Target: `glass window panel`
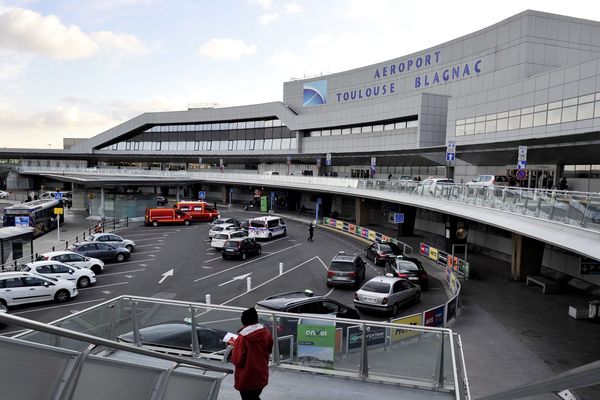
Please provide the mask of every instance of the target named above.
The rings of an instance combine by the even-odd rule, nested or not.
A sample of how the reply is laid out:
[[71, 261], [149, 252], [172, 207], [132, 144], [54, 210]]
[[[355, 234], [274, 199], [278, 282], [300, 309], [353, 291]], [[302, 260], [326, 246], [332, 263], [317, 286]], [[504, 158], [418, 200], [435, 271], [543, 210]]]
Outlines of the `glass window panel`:
[[137, 151], [140, 149], [140, 142], [136, 142], [138, 141], [134, 142], [134, 150]]
[[600, 100], [600, 92], [598, 92], [597, 94], [596, 92], [595, 98], [596, 100]]
[[525, 107], [527, 108], [523, 108], [521, 113], [524, 114], [534, 113], [533, 112], [533, 107]]
[[590, 165], [576, 165], [575, 167], [575, 171], [580, 171], [584, 172], [585, 171], [589, 171], [590, 169]]
[[463, 119], [458, 119], [460, 120], [456, 120], [456, 125], [463, 125], [465, 124], [465, 120]]
[[407, 128], [413, 128], [418, 127], [418, 120], [414, 120], [410, 121], [407, 121]]
[[[509, 117], [513, 117], [518, 116], [521, 114], [521, 110], [519, 109], [517, 110], [513, 110], [509, 111]], [[510, 126], [510, 121], [509, 124]]]
[[332, 136], [337, 135], [341, 135], [341, 129], [333, 129], [332, 128], [331, 133]]
[[215, 131], [219, 130], [219, 125], [218, 123], [214, 123], [210, 125], [210, 130]]
[[548, 109], [552, 109], [561, 108], [562, 106], [562, 101], [556, 101], [558, 102], [553, 102], [548, 104]]
[[364, 133], [368, 133], [372, 132], [372, 126], [370, 125], [366, 126], [362, 126], [361, 128], [361, 132]]
[[465, 134], [465, 125], [458, 125], [457, 127], [456, 125], [456, 130], [455, 132], [456, 136], [461, 136]]
[[564, 168], [565, 171], [574, 172], [575, 170], [575, 165], [565, 165]]
[[262, 139], [256, 139], [255, 142], [255, 149], [258, 150], [263, 150], [264, 144], [264, 140]]
[[580, 96], [578, 100], [578, 103], [581, 104], [591, 102], [595, 101], [594, 100], [594, 94], [590, 94], [588, 95]]
[[374, 125], [373, 128], [373, 132], [379, 132], [383, 131], [383, 125]]
[[162, 142], [158, 141], [156, 142], [155, 143], [155, 150], [159, 151], [161, 150], [161, 146]]
[[253, 140], [249, 140], [247, 141], [248, 149], [249, 150], [254, 150], [255, 148], [255, 141]]
[[529, 113], [530, 114], [525, 114], [521, 116], [521, 120], [520, 125], [521, 128], [528, 128], [532, 127], [533, 123], [533, 114]]
[[[121, 142], [117, 143], [117, 150], [125, 150], [125, 144], [124, 142]], [[592, 110], [593, 112], [593, 109]]]
[[229, 140], [228, 143], [228, 149], [226, 150], [230, 151], [234, 150], [234, 142], [233, 140]]
[[475, 134], [480, 134], [485, 132], [485, 122], [477, 122], [475, 125]]
[[508, 112], [500, 112], [497, 117], [498, 119], [503, 118], [507, 118], [508, 116]]
[[199, 151], [200, 149], [200, 142], [196, 141], [194, 144], [194, 151]]
[[597, 101], [593, 104], [595, 104], [594, 109], [594, 117], [596, 118], [600, 118], [600, 101]]
[[237, 123], [233, 122], [229, 122], [231, 123], [228, 123], [228, 130], [233, 130], [237, 129]]
[[497, 114], [490, 114], [486, 116], [486, 121], [490, 121], [495, 119], [497, 118]]
[[284, 150], [288, 150], [290, 147], [291, 138], [284, 138], [282, 139], [281, 140], [281, 149]]
[[331, 130], [323, 130], [322, 132], [322, 136], [331, 136]]
[[311, 131], [310, 134], [311, 137], [317, 137], [321, 136], [321, 131]]
[[260, 121], [255, 121], [255, 128], [263, 128], [265, 127], [264, 120], [258, 120]]
[[294, 149], [294, 151], [297, 147], [297, 139], [295, 138], [291, 138], [290, 141], [290, 149]]
[[248, 141], [244, 140], [239, 140], [237, 141], [236, 142], [236, 150], [237, 150], [241, 151], [246, 150], [246, 146]]
[[352, 131], [351, 129], [352, 134], [356, 134], [361, 132], [361, 128], [359, 127], [352, 127]]
[[271, 150], [272, 146], [272, 139], [265, 139], [263, 147], [264, 150]]
[[181, 142], [177, 142], [177, 149], [178, 151], [182, 151], [185, 150], [185, 146], [186, 142], [180, 141]]
[[534, 112], [546, 111], [548, 108], [548, 104], [542, 104], [534, 107]]
[[246, 128], [249, 129], [255, 128], [255, 122], [253, 121], [247, 121], [246, 124]]
[[547, 112], [545, 111], [541, 111], [543, 112], [536, 112], [534, 115], [533, 127], [534, 126], [542, 126], [546, 124], [546, 120]]
[[403, 122], [399, 122], [395, 123], [395, 129], [405, 129], [406, 127], [406, 123], [405, 121]]
[[210, 141], [206, 141], [205, 144], [205, 150], [207, 151], [211, 151], [212, 149], [212, 142]]
[[274, 138], [272, 142], [272, 150], [280, 150], [281, 148], [281, 138]]
[[561, 116], [562, 110], [560, 109], [550, 109], [548, 112], [547, 120], [547, 124], [553, 124], [560, 123], [561, 121]]
[[186, 151], [193, 151], [194, 147], [194, 142], [192, 141], [187, 141], [186, 144]]
[[508, 118], [497, 119], [497, 125], [496, 130], [499, 131], [506, 131], [508, 128]]
[[385, 131], [394, 130], [394, 124], [386, 124], [385, 123], [384, 128]]
[[508, 128], [509, 130], [518, 129], [520, 126], [520, 117], [518, 116], [514, 117], [510, 117], [509, 120], [509, 124]]
[[578, 120], [587, 119], [593, 118], [594, 110], [594, 103], [583, 103], [578, 106], [577, 117]]
[[[570, 98], [572, 99], [563, 100], [563, 108], [565, 107], [569, 107], [577, 104], [578, 98]], [[564, 123], [564, 120], [563, 121]]]
[[465, 133], [466, 135], [470, 135], [474, 134], [475, 130], [475, 125], [474, 123], [470, 123], [465, 125]]
[[219, 146], [219, 150], [222, 151], [227, 151], [228, 149], [229, 141], [227, 140], [223, 140], [219, 141], [220, 145]]
[[244, 122], [238, 122], [237, 125], [237, 129], [245, 129], [246, 127], [246, 123]]
[[266, 120], [265, 123], [265, 127], [272, 127], [273, 125], [273, 120]]
[[480, 117], [476, 117], [475, 122], [485, 122], [486, 118], [485, 116], [478, 116]]
[[273, 127], [277, 127], [282, 126], [282, 124], [281, 120], [275, 119], [277, 120], [273, 120]]
[[495, 120], [490, 120], [485, 123], [485, 131], [486, 133], [495, 132], [496, 130], [497, 121]]
[[563, 123], [568, 122], [575, 121], [577, 117], [577, 106], [573, 106], [569, 107], [563, 108], [562, 117], [562, 121]]

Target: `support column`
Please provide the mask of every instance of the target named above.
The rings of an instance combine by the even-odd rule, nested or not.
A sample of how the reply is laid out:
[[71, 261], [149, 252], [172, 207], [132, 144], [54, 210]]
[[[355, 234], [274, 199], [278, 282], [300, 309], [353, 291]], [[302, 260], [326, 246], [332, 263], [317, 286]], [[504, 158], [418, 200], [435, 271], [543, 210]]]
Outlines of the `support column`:
[[73, 184], [72, 191], [72, 206], [73, 210], [85, 210], [85, 203], [86, 199], [85, 196], [86, 192], [83, 190], [77, 185]]
[[178, 185], [176, 188], [176, 201], [179, 202], [180, 200], [180, 188]]
[[543, 242], [523, 236], [519, 234], [513, 233], [512, 238], [511, 274], [511, 279], [518, 281], [524, 281], [528, 275], [535, 275], [539, 274], [542, 264], [545, 245]]
[[362, 226], [369, 224], [369, 209], [367, 206], [367, 201], [363, 198], [355, 198], [355, 202], [356, 224]]
[[105, 192], [104, 187], [101, 187], [100, 190], [100, 197], [99, 214], [101, 218], [105, 218]]
[[416, 207], [405, 205], [401, 205], [400, 209], [404, 216], [404, 223], [398, 225], [398, 237], [414, 236], [414, 229], [416, 217]]
[[227, 185], [223, 185], [222, 187], [221, 185], [221, 201], [224, 203], [222, 204], [227, 204]]

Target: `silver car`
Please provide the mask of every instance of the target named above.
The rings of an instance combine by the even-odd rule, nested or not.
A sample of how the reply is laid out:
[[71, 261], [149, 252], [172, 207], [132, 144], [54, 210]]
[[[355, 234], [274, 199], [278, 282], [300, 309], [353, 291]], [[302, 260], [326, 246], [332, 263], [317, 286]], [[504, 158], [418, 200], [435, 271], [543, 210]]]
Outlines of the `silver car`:
[[419, 285], [410, 282], [404, 279], [388, 276], [378, 276], [370, 280], [361, 287], [354, 295], [354, 306], [361, 311], [390, 314], [392, 316], [396, 315], [402, 305], [413, 302], [416, 303], [420, 301], [421, 289]]
[[126, 239], [120, 236], [113, 233], [97, 233], [90, 235], [88, 241], [94, 241], [112, 244], [118, 247], [123, 247], [132, 252], [135, 250], [136, 243], [132, 240]]

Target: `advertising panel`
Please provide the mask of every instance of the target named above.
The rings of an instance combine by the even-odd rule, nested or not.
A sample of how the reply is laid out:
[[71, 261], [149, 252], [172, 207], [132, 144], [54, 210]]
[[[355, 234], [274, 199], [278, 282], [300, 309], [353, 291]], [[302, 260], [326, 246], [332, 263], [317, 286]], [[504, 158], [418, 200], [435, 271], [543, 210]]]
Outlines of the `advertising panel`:
[[[385, 344], [386, 334], [386, 328], [380, 327], [367, 326], [366, 328], [367, 334], [366, 338], [368, 347], [373, 346]], [[348, 350], [361, 349], [362, 343], [363, 333], [360, 326], [354, 326], [348, 328]]]
[[458, 290], [458, 283], [456, 275], [453, 273], [450, 274], [450, 279], [449, 286], [453, 294], [456, 294]]
[[376, 232], [371, 230], [367, 230], [368, 234], [368, 239], [372, 241], [376, 241], [377, 234]]
[[16, 216], [15, 219], [15, 226], [18, 227], [29, 227], [30, 221], [29, 216]]
[[424, 312], [424, 325], [432, 327], [443, 327], [444, 321], [444, 315], [445, 305], [442, 305]]
[[343, 228], [343, 221], [337, 220], [336, 223], [336, 229], [338, 229], [342, 230]]
[[330, 225], [330, 219], [331, 218], [325, 217], [323, 219], [323, 224], [326, 225]]
[[329, 219], [329, 225], [333, 227], [336, 227], [337, 223], [338, 222], [334, 219]]
[[436, 248], [430, 247], [429, 250], [429, 258], [434, 261], [437, 261], [438, 257], [438, 249]]
[[449, 254], [440, 250], [439, 252], [438, 250], [438, 258], [437, 260], [438, 264], [443, 265], [447, 265]]
[[[412, 337], [417, 336], [421, 333], [419, 331], [406, 329], [402, 328], [392, 329], [391, 336], [392, 342], [396, 342]], [[422, 314], [416, 314], [400, 318], [394, 319], [391, 322], [395, 324], [400, 324], [417, 326], [422, 325]]]
[[333, 367], [334, 361], [334, 353], [336, 337], [336, 332], [335, 325], [327, 325], [317, 324], [321, 321], [310, 321], [310, 324], [300, 323], [297, 328], [298, 361], [305, 365], [317, 367]]
[[370, 231], [366, 228], [361, 228], [361, 237], [366, 238], [368, 238], [369, 232]]
[[349, 224], [348, 227], [348, 232], [352, 234], [356, 234], [356, 225], [352, 224]]
[[344, 232], [348, 232], [348, 228], [349, 224], [347, 222], [343, 222], [343, 228], [342, 228]]
[[268, 197], [266, 196], [262, 196], [261, 199], [261, 212], [267, 212], [268, 210]]
[[446, 322], [448, 322], [456, 317], [457, 299], [455, 295], [447, 304], [447, 309]]
[[388, 242], [390, 241], [390, 237], [385, 235], [383, 235], [382, 234], [381, 239], [384, 242]]

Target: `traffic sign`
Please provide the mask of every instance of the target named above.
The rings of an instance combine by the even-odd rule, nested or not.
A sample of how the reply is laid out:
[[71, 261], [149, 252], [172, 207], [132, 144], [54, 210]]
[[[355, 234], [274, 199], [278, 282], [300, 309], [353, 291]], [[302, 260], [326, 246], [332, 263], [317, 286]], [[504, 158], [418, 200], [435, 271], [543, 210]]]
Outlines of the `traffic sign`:
[[327, 153], [326, 158], [326, 166], [331, 166], [332, 164], [332, 157], [331, 153]]
[[516, 173], [516, 178], [519, 180], [525, 180], [527, 177], [527, 170], [523, 169], [519, 169]]
[[394, 223], [400, 224], [404, 223], [404, 213], [394, 213]]
[[198, 198], [202, 200], [204, 200], [206, 197], [206, 192], [204, 191], [199, 191], [198, 194]]
[[59, 192], [55, 192], [54, 197], [55, 200], [62, 200], [63, 198], [63, 193]]
[[455, 159], [455, 153], [447, 153], [446, 156], [446, 161], [454, 161]]
[[60, 215], [64, 213], [64, 209], [62, 208], [57, 207], [55, 208], [54, 209], [54, 214], [59, 215]]
[[15, 226], [18, 226], [29, 227], [29, 216], [16, 216], [15, 219]]
[[527, 161], [525, 160], [519, 160], [517, 164], [517, 169], [522, 170], [526, 169], [527, 165]]

